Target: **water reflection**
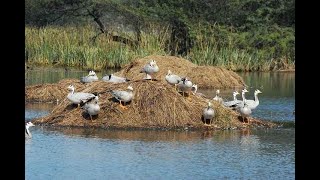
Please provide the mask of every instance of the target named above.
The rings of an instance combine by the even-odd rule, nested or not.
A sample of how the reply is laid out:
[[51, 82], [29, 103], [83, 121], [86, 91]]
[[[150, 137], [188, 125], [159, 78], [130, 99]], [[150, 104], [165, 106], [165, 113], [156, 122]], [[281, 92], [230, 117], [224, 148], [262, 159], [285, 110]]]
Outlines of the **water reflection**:
[[[73, 128], [34, 126], [32, 130], [33, 138], [26, 141], [25, 153], [26, 161], [26, 179], [294, 179], [295, 173], [295, 128], [281, 129], [206, 131], [181, 131], [119, 130], [86, 128]], [[294, 108], [294, 73], [239, 73], [250, 87], [249, 91], [253, 93], [255, 88], [260, 87], [263, 93], [260, 97], [261, 103], [252, 116], [260, 116], [267, 119], [273, 118], [277, 120], [295, 120], [292, 112]], [[36, 84], [40, 83], [55, 82], [64, 78], [78, 78], [88, 73], [86, 71], [78, 72], [61, 72], [57, 73], [46, 71], [36, 72], [29, 72], [26, 82]], [[29, 120], [46, 115], [51, 111], [55, 104], [36, 104], [26, 103], [25, 118]], [[221, 94], [231, 98], [231, 90], [223, 90]], [[213, 97], [215, 91], [209, 89], [208, 93], [209, 97]], [[253, 98], [252, 94], [247, 94], [250, 99]]]
[[[281, 131], [276, 129], [272, 130], [254, 130], [248, 129], [236, 130], [214, 131], [182, 131], [170, 130], [166, 131], [150, 130], [130, 130], [108, 129], [93, 128], [85, 127], [87, 128], [67, 127], [38, 126], [33, 129], [41, 130], [43, 134], [61, 134], [72, 137], [93, 138], [114, 140], [129, 141], [139, 141], [152, 142], [157, 141], [173, 142], [177, 141], [182, 142], [197, 142], [200, 140], [207, 140], [216, 142], [235, 141], [239, 142], [240, 145], [246, 146], [250, 146], [259, 144], [260, 139], [264, 141], [270, 141], [279, 143], [282, 141], [286, 141], [289, 139], [294, 142], [294, 135], [293, 138], [291, 134], [295, 132], [291, 130], [286, 132], [283, 128]], [[283, 134], [282, 138], [276, 140], [268, 138], [267, 134]]]
[[31, 121], [33, 119], [45, 116], [46, 115], [51, 112], [51, 111], [55, 105], [56, 104], [50, 103], [25, 103], [25, 121]]
[[[263, 92], [258, 96], [262, 98], [264, 97], [277, 98], [295, 98], [295, 72], [251, 72], [241, 73], [240, 71], [239, 75], [243, 78], [245, 82], [248, 85], [247, 90], [250, 92], [246, 93], [246, 99], [254, 99], [254, 90], [258, 89]], [[219, 90], [221, 95], [225, 100], [233, 100], [232, 92], [236, 90], [241, 94], [242, 89], [238, 87], [239, 88]], [[199, 87], [198, 91], [204, 94], [210, 98], [213, 98], [215, 95], [215, 89], [202, 89]], [[238, 96], [238, 99], [241, 99], [241, 96]]]
[[259, 89], [264, 93], [260, 95], [262, 96], [275, 97], [294, 97], [295, 95], [295, 72], [253, 72], [247, 73], [249, 72], [245, 73], [238, 73], [244, 80], [246, 84], [250, 87], [248, 90], [253, 93], [255, 89]]
[[[27, 70], [25, 74], [25, 85], [43, 84], [46, 83], [54, 83], [60, 81], [61, 79], [68, 78], [75, 78], [79, 79], [84, 76], [88, 75], [89, 71], [76, 69], [68, 68], [69, 69], [63, 68], [54, 68], [42, 67], [38, 67], [31, 70]], [[109, 74], [118, 71], [117, 69], [107, 69], [109, 70], [105, 70], [97, 72], [96, 73], [99, 78], [102, 78], [105, 74]]]

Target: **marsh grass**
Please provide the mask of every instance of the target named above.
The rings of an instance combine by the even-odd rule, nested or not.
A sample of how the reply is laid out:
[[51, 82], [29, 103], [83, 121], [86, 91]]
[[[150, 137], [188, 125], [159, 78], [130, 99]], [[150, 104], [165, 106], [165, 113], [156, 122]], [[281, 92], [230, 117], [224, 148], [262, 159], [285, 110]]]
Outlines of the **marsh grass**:
[[[137, 47], [131, 47], [119, 42], [113, 42], [109, 36], [99, 35], [93, 42], [93, 38], [97, 35], [98, 30], [92, 26], [76, 27], [56, 27], [50, 26], [42, 28], [25, 27], [25, 56], [29, 64], [51, 66], [51, 65], [60, 66], [78, 67], [82, 69], [86, 69], [101, 70], [107, 68], [120, 68], [138, 58], [142, 58], [149, 55], [169, 55], [170, 52], [165, 51], [167, 43], [170, 39], [170, 28], [167, 26], [150, 25], [141, 32], [141, 44]], [[203, 26], [199, 24], [192, 33], [195, 40], [194, 45], [187, 56], [183, 57], [198, 65], [209, 65], [218, 66], [235, 71], [266, 71], [282, 69], [294, 69], [294, 62], [287, 57], [283, 57], [279, 59], [274, 59], [271, 54], [261, 51], [250, 51], [246, 49], [240, 49], [236, 47], [236, 33], [227, 32], [222, 28], [218, 26], [208, 26]], [[130, 32], [117, 32], [117, 35], [133, 40], [135, 40], [134, 34]]]

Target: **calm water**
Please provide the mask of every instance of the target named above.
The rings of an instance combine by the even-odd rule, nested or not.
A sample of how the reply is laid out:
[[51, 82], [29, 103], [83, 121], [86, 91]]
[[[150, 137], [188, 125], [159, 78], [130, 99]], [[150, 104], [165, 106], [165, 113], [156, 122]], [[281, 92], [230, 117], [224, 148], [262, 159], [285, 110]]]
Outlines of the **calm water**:
[[[33, 135], [32, 139], [26, 140], [25, 147], [26, 162], [25, 179], [140, 179], [295, 179], [295, 128], [286, 128], [263, 130], [239, 130], [210, 132], [174, 131], [136, 131], [104, 130], [76, 128], [57, 128], [36, 126], [30, 128]], [[294, 122], [295, 118], [292, 113], [295, 106], [295, 73], [242, 73], [241, 75], [249, 87], [248, 99], [252, 99], [254, 89], [259, 88], [263, 93], [259, 95], [260, 104], [252, 116], [281, 121]], [[86, 71], [66, 71], [62, 70], [43, 70], [29, 71], [27, 75], [26, 84], [39, 84], [49, 82], [56, 82], [63, 78], [75, 78], [86, 75]], [[43, 116], [50, 112], [54, 104], [26, 104], [25, 117], [26, 121]], [[231, 90], [223, 90], [222, 94], [224, 98], [231, 99]], [[209, 96], [214, 96], [214, 90], [201, 90]], [[97, 74], [100, 78], [106, 72], [102, 72]]]

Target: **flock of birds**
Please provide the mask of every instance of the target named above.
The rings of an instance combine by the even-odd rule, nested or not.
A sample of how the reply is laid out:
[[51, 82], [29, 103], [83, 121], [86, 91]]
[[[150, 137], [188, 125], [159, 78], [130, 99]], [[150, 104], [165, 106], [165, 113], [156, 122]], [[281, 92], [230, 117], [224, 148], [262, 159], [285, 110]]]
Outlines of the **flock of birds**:
[[[204, 108], [202, 116], [204, 121], [204, 124], [207, 125], [207, 119], [211, 122], [215, 115], [215, 111], [210, 100], [204, 94], [197, 92], [198, 88], [196, 84], [192, 83], [187, 77], [181, 77], [178, 75], [174, 74], [169, 70], [165, 77], [165, 79], [169, 84], [174, 85], [175, 89], [182, 93], [183, 96], [189, 98], [189, 94], [191, 93], [194, 95], [204, 98], [208, 99], [208, 106]], [[222, 97], [220, 97], [220, 90], [216, 90], [216, 95], [212, 100], [216, 101], [227, 107], [237, 111], [240, 113], [244, 123], [247, 117], [251, 115], [252, 111], [259, 105], [258, 94], [262, 92], [257, 89], [254, 93], [255, 100], [247, 100], [245, 97], [245, 93], [249, 91], [246, 89], [242, 89], [242, 100], [238, 100], [236, 96], [240, 94], [236, 91], [233, 92], [233, 101], [224, 101]], [[81, 92], [75, 92], [75, 88], [72, 84], [68, 88], [69, 92], [67, 98], [71, 103], [81, 107], [85, 113], [89, 114], [91, 120], [92, 122], [92, 116], [98, 115], [100, 110], [99, 101], [99, 95], [91, 93]], [[130, 84], [126, 90], [113, 90], [109, 91], [114, 98], [119, 101], [119, 106], [124, 109], [127, 109], [126, 104], [132, 100], [133, 96], [133, 88]], [[152, 76], [160, 70], [155, 60], [151, 60], [149, 63], [145, 64], [140, 71], [140, 73], [144, 73], [147, 75], [142, 79], [149, 80], [153, 80]], [[111, 74], [102, 77], [102, 81], [114, 83], [122, 83], [130, 81], [129, 79]], [[90, 71], [88, 75], [80, 78], [80, 82], [85, 83], [89, 83], [100, 80], [99, 79], [94, 71]], [[31, 122], [26, 124], [26, 136], [31, 137], [31, 133], [28, 131], [29, 127], [34, 126]]]

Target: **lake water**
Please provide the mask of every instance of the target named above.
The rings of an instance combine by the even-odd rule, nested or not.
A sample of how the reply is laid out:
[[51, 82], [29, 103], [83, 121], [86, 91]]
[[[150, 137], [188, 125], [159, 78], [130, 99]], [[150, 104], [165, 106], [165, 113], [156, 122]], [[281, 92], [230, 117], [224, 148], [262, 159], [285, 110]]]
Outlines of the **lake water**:
[[[234, 130], [210, 132], [206, 131], [156, 131], [110, 130], [74, 128], [59, 128], [34, 126], [30, 128], [33, 138], [25, 141], [25, 179], [154, 179], [295, 179], [295, 127], [287, 128], [256, 130]], [[249, 88], [248, 99], [252, 99], [254, 89], [259, 88], [263, 93], [259, 95], [260, 104], [251, 116], [285, 122], [294, 124], [295, 118], [292, 112], [295, 108], [295, 73], [273, 72], [275, 73], [239, 73], [244, 79]], [[50, 82], [56, 82], [63, 78], [78, 78], [87, 74], [87, 71], [78, 71], [59, 69], [37, 69], [26, 73], [26, 85]], [[46, 116], [55, 104], [26, 104], [25, 120], [29, 121], [37, 117]], [[223, 98], [231, 99], [231, 90], [225, 90], [221, 91]], [[215, 90], [203, 90], [199, 91], [213, 97]], [[102, 76], [109, 71], [97, 73], [98, 77]]]

